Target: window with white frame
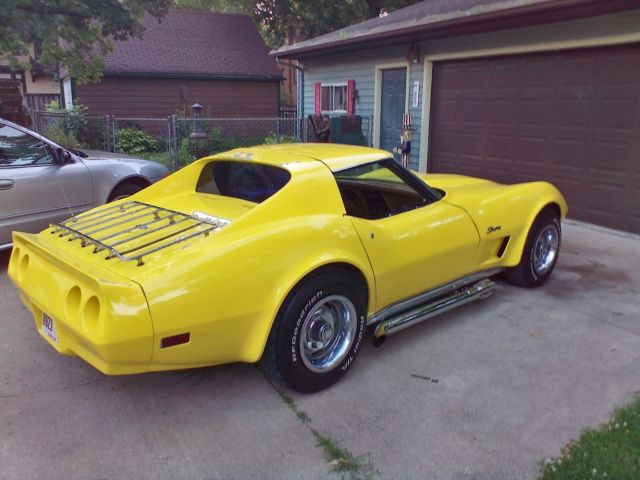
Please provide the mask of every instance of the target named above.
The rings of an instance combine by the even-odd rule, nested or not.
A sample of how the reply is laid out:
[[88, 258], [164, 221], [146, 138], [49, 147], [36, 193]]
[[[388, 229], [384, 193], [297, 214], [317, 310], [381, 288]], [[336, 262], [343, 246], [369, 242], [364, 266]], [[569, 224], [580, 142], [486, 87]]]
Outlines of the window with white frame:
[[321, 89], [321, 108], [322, 112], [346, 112], [347, 108], [347, 83], [343, 84], [322, 84]]

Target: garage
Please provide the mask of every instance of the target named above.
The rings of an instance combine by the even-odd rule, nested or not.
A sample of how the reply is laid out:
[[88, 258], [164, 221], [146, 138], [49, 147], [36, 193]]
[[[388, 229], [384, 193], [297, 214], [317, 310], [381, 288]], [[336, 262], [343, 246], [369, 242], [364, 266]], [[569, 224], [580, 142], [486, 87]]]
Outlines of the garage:
[[433, 66], [429, 143], [428, 171], [461, 173], [509, 183], [542, 179], [553, 182], [565, 195], [570, 206], [570, 217], [613, 228], [640, 233], [640, 43], [607, 47], [436, 62]]

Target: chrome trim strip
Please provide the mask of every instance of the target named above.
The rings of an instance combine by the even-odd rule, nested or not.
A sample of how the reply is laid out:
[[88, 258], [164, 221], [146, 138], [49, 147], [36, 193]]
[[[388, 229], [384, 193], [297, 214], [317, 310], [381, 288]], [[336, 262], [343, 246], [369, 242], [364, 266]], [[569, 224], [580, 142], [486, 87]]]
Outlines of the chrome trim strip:
[[497, 274], [504, 270], [504, 268], [495, 268], [472, 274], [414, 296], [391, 305], [384, 308], [370, 317], [367, 322], [367, 326], [379, 323], [402, 312], [419, 305], [423, 304], [432, 299], [460, 289], [460, 288]]
[[463, 305], [479, 299], [488, 297], [497, 284], [489, 279], [484, 279], [449, 296], [426, 305], [422, 306], [393, 318], [389, 319], [378, 324], [374, 331], [374, 338], [378, 339], [404, 329], [415, 324]]

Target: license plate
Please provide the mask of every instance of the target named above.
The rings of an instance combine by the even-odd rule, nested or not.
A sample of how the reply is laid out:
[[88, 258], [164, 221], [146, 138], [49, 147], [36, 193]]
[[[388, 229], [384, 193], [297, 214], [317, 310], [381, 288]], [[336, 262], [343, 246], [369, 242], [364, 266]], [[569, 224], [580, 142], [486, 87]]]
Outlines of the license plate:
[[57, 345], [58, 343], [58, 339], [54, 321], [49, 315], [43, 312], [42, 317], [42, 326], [41, 330], [49, 339]]

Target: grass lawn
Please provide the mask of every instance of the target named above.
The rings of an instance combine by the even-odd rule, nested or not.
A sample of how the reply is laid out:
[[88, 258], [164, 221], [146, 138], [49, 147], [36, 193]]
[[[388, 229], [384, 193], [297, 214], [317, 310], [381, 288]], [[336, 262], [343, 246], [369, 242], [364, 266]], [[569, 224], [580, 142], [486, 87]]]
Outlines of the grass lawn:
[[611, 421], [601, 426], [597, 430], [587, 429], [577, 441], [572, 442], [564, 448], [560, 456], [545, 464], [538, 480], [583, 480], [598, 479], [621, 480], [640, 480], [640, 398], [615, 412]]

